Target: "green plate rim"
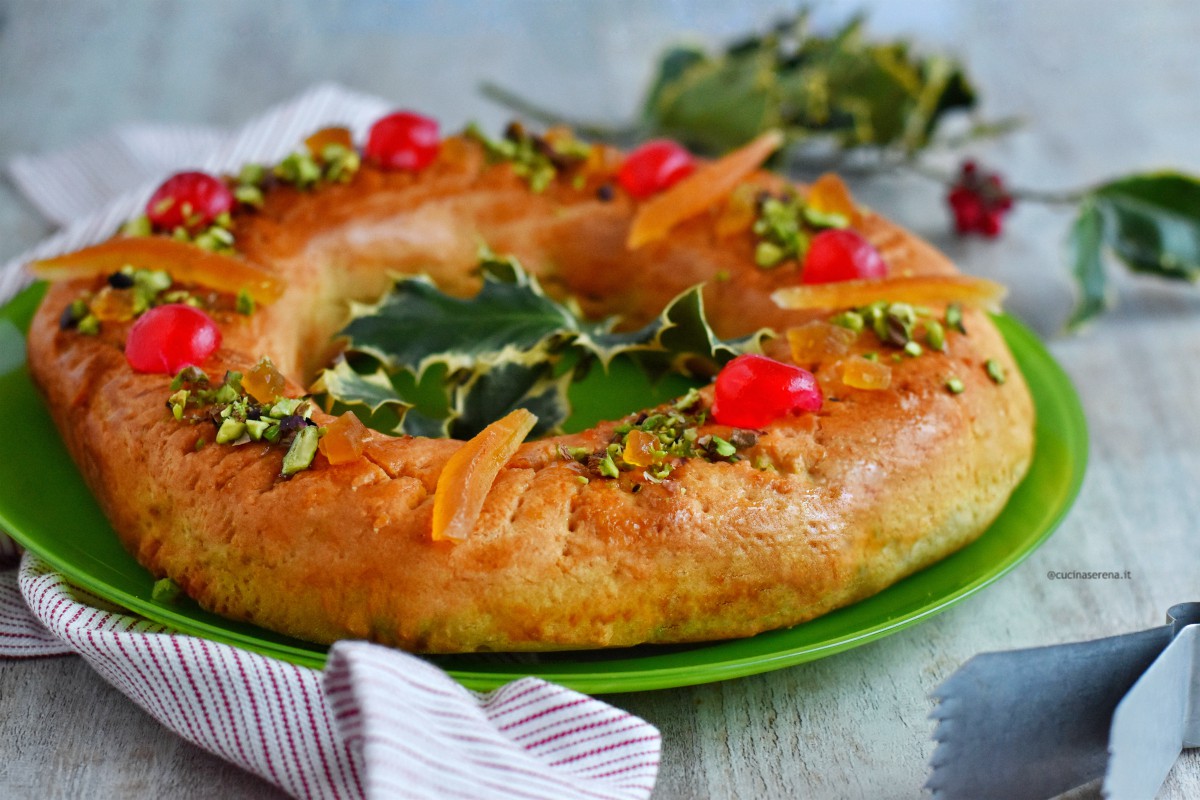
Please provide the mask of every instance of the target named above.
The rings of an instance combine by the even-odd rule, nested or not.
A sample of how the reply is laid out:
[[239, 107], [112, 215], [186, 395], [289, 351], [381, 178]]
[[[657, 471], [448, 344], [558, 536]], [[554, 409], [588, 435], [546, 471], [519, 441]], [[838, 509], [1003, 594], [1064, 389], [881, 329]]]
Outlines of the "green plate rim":
[[[857, 647], [920, 622], [964, 600], [1011, 571], [1051, 535], [1069, 511], [1082, 485], [1088, 454], [1088, 430], [1082, 407], [1070, 380], [1032, 331], [1011, 317], [996, 314], [995, 321], [1027, 378], [1037, 411], [1037, 447], [1030, 471], [992, 527], [977, 541], [940, 562], [863, 601], [805, 624], [744, 639], [677, 647], [641, 647], [610, 651], [587, 651], [539, 656], [504, 655], [428, 657], [469, 689], [487, 690], [530, 674], [589, 694], [667, 689], [742, 677], [803, 663]], [[95, 575], [86, 558], [69, 558], [53, 547], [52, 532], [27, 529], [13, 509], [25, 511], [0, 489], [0, 527], [83, 589], [171, 628], [304, 666], [323, 668], [328, 648], [297, 641], [253, 626], [221, 619], [188, 602], [172, 607], [151, 600], [152, 576], [130, 559], [136, 574], [125, 576], [140, 588], [134, 592]], [[0, 323], [7, 323], [0, 349], [20, 340], [45, 288], [37, 283], [0, 308]], [[18, 393], [33, 391], [22, 359], [0, 353], [0, 407]], [[21, 445], [57, 449], [69, 460], [56, 434], [49, 443], [42, 427], [7, 454], [31, 456]], [[927, 601], [902, 599], [921, 595], [921, 585], [943, 581], [955, 586], [932, 594]], [[1001, 553], [981, 568], [971, 566], [974, 559], [998, 547]], [[115, 534], [107, 524], [87, 536]], [[82, 478], [73, 470], [65, 479], [82, 485]], [[1029, 528], [1019, 535], [1006, 531], [1015, 525]], [[954, 573], [968, 565], [960, 581]]]

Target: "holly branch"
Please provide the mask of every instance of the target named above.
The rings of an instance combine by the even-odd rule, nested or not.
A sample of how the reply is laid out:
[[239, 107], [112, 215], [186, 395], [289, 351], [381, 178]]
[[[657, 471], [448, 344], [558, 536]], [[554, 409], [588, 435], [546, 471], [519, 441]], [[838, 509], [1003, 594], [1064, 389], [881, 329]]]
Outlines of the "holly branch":
[[[994, 239], [1002, 233], [1004, 219], [1017, 202], [1065, 204], [1078, 209], [1067, 238], [1069, 259], [1079, 294], [1068, 324], [1073, 329], [1096, 317], [1115, 302], [1108, 280], [1109, 262], [1114, 259], [1133, 271], [1167, 279], [1194, 282], [1200, 279], [1200, 180], [1178, 171], [1123, 175], [1077, 191], [1043, 192], [1007, 186], [1000, 175], [966, 159], [956, 174], [941, 174], [927, 166], [921, 157], [935, 149], [955, 151], [977, 140], [1005, 135], [1018, 126], [1016, 120], [981, 120], [973, 113], [979, 97], [961, 62], [941, 54], [918, 54], [907, 40], [878, 41], [867, 37], [864, 16], [856, 16], [830, 35], [812, 32], [807, 9], [763, 33], [746, 36], [715, 52], [691, 46], [672, 47], [662, 57], [637, 119], [622, 126], [568, 119], [491, 83], [483, 86], [484, 94], [521, 115], [544, 124], [570, 124], [580, 135], [626, 144], [654, 137], [673, 137], [701, 154], [717, 155], [741, 145], [768, 128], [780, 128], [789, 138], [775, 165], [803, 179], [831, 169], [859, 174], [906, 168], [943, 183], [955, 231]], [[945, 134], [947, 120], [966, 116], [968, 126], [956, 135]]]

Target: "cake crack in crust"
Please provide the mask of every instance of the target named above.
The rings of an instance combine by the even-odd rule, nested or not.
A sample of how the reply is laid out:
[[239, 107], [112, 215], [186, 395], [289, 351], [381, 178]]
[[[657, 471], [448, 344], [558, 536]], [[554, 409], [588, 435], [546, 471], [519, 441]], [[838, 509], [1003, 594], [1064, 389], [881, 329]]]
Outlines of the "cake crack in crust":
[[[417, 652], [530, 651], [692, 642], [743, 636], [798, 624], [871, 595], [973, 541], [987, 529], [1027, 470], [1033, 451], [1033, 407], [1026, 385], [1002, 338], [984, 310], [963, 308], [964, 333], [949, 329], [941, 348], [888, 349], [869, 331], [809, 358], [799, 358], [785, 334], [847, 309], [787, 309], [771, 300], [772, 292], [798, 283], [797, 267], [759, 268], [752, 229], [716, 233], [722, 206], [678, 223], [666, 237], [630, 251], [625, 239], [642, 202], [613, 187], [611, 169], [555, 178], [537, 192], [511, 163], [490, 163], [476, 138], [444, 140], [439, 157], [417, 174], [364, 164], [351, 179], [304, 191], [284, 184], [267, 187], [260, 208], [234, 214], [228, 226], [241, 257], [279, 279], [283, 292], [248, 316], [233, 310], [231, 297], [210, 307], [223, 341], [201, 367], [216, 382], [228, 369], [246, 374], [266, 355], [286, 380], [286, 397], [298, 397], [340, 350], [335, 337], [349, 319], [350, 303], [376, 303], [398, 274], [423, 273], [446, 293], [469, 298], [479, 291], [478, 245], [516, 257], [552, 296], [576, 299], [592, 319], [617, 313], [631, 330], [655, 318], [673, 297], [699, 283], [715, 334], [732, 339], [768, 326], [779, 334], [762, 345], [765, 356], [812, 371], [825, 396], [819, 411], [786, 415], [746, 434], [707, 418], [698, 428], [709, 456], [680, 458], [664, 479], [626, 468], [615, 477], [597, 472], [599, 456], [644, 414], [602, 423], [590, 431], [527, 442], [502, 466], [466, 539], [455, 543], [430, 538], [440, 476], [462, 441], [365, 432], [359, 457], [336, 464], [321, 451], [308, 468], [280, 478], [282, 449], [260, 440], [233, 446], [214, 442], [217, 424], [173, 417], [171, 375], [134, 372], [122, 352], [132, 320], [104, 321], [95, 336], [62, 324], [63, 311], [82, 295], [101, 291], [103, 277], [81, 276], [51, 284], [28, 337], [30, 370], [76, 463], [125, 546], [157, 577], [168, 577], [205, 608], [313, 642], [364, 637]], [[956, 269], [928, 244], [865, 210], [858, 232], [877, 247], [892, 275], [953, 276]], [[775, 175], [760, 171], [746, 178], [764, 191], [804, 193]], [[852, 386], [850, 368], [891, 380], [883, 389]], [[711, 410], [715, 389], [700, 388], [696, 407]], [[316, 407], [310, 421], [326, 429], [336, 418]], [[717, 450], [740, 436], [735, 459]]]

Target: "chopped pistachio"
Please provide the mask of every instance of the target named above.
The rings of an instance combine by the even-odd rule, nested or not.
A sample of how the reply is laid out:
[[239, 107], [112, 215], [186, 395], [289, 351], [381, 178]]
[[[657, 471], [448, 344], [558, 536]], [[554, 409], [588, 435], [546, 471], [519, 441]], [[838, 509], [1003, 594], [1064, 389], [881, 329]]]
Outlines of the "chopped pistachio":
[[224, 420], [217, 432], [215, 440], [217, 444], [228, 444], [233, 442], [240, 438], [246, 431], [246, 423], [238, 420], [231, 417]]
[[324, 179], [328, 181], [345, 183], [350, 181], [361, 166], [361, 158], [355, 150], [336, 143], [331, 143], [324, 148], [320, 154], [321, 160], [324, 165]]
[[619, 477], [619, 472], [614, 462], [612, 454], [606, 452], [604, 456], [601, 460], [598, 467], [600, 474], [606, 477], [615, 478]]
[[590, 483], [590, 479], [584, 475], [575, 475], [574, 478], [576, 482], [582, 485], [586, 485]]
[[268, 421], [260, 419], [256, 420], [252, 419], [247, 419], [245, 423], [246, 430], [252, 440], [257, 441], [261, 440], [265, 432], [272, 424]]
[[253, 298], [246, 289], [240, 289], [236, 298], [236, 309], [237, 313], [248, 316], [252, 315], [256, 309], [256, 304]]
[[757, 244], [755, 251], [755, 263], [760, 267], [766, 269], [772, 268], [779, 265], [785, 259], [786, 255], [784, 249], [779, 246], [768, 241], [762, 241]]
[[98, 335], [100, 326], [98, 320], [93, 314], [89, 313], [79, 320], [76, 327], [79, 333], [86, 335]]
[[699, 392], [696, 388], [692, 388], [671, 406], [676, 410], [685, 411], [693, 407], [699, 402], [700, 398]]
[[194, 450], [199, 451], [206, 445], [206, 441], [204, 437], [199, 437], [196, 441], [194, 445]]
[[845, 228], [849, 226], [850, 221], [845, 215], [833, 212], [825, 212], [819, 211], [805, 204], [802, 208], [803, 219], [810, 225], [816, 228]]
[[313, 187], [322, 177], [321, 168], [311, 154], [297, 152], [289, 155], [275, 167], [273, 171], [276, 177], [295, 186], [299, 189], [304, 190]]
[[856, 333], [861, 333], [864, 328], [864, 320], [863, 315], [855, 311], [845, 311], [836, 315], [830, 320], [832, 324], [848, 329]]
[[963, 322], [962, 307], [959, 303], [949, 303], [945, 312], [945, 322], [947, 327], [965, 334], [966, 332]]
[[263, 165], [254, 163], [244, 165], [238, 174], [237, 181], [239, 185], [257, 186], [261, 186], [264, 182], [266, 178], [266, 169]]
[[736, 454], [736, 448], [732, 443], [718, 436], [712, 436], [712, 443], [717, 454], [727, 458]]
[[132, 237], [140, 237], [149, 236], [152, 232], [152, 225], [147, 215], [141, 215], [130, 220], [123, 225], [120, 232], [125, 236]]
[[278, 442], [281, 437], [282, 430], [279, 424], [276, 422], [269, 425], [269, 426], [263, 433], [262, 438], [273, 444]]
[[931, 348], [941, 351], [945, 351], [945, 331], [942, 325], [936, 320], [931, 319], [925, 322], [925, 336], [926, 342]]
[[281, 470], [281, 474], [286, 477], [308, 468], [316, 455], [319, 436], [317, 429], [311, 426], [306, 426], [298, 431], [288, 451], [284, 456]]
[[300, 398], [280, 398], [274, 403], [269, 412], [269, 416], [281, 418], [295, 414], [302, 401]]
[[256, 208], [260, 208], [264, 205], [265, 199], [262, 191], [257, 185], [240, 185], [234, 188], [233, 194], [236, 200], [241, 203]]
[[209, 381], [208, 375], [195, 366], [188, 366], [179, 371], [170, 385], [173, 392], [183, 387], [183, 383], [195, 383], [207, 385]]
[[180, 389], [169, 397], [168, 402], [175, 420], [181, 420], [183, 412], [187, 405], [188, 399], [190, 395], [190, 391], [185, 389]]
[[912, 357], [919, 357], [924, 352], [922, 347], [917, 341], [909, 341], [904, 345], [903, 349], [906, 354]]
[[945, 384], [947, 390], [956, 395], [965, 392], [965, 386], [962, 380], [954, 375], [946, 379]]
[[153, 602], [169, 604], [173, 603], [179, 598], [182, 593], [181, 587], [169, 578], [157, 579], [153, 585], [151, 594]]
[[1003, 384], [1006, 380], [1006, 372], [1003, 365], [995, 359], [988, 359], [985, 363], [985, 369], [990, 379], [997, 384]]
[[874, 352], [865, 352], [862, 356], [865, 360], [873, 362], [879, 362], [879, 357], [878, 353]]

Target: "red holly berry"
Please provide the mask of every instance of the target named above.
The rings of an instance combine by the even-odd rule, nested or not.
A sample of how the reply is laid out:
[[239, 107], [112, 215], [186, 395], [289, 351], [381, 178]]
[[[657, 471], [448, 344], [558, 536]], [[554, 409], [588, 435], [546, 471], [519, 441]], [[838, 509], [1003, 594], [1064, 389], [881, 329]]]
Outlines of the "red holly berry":
[[664, 139], [648, 141], [629, 153], [618, 172], [617, 179], [621, 186], [635, 199], [643, 199], [668, 188], [692, 173], [695, 168], [695, 159], [688, 150], [676, 142]]
[[221, 180], [205, 173], [192, 171], [175, 174], [166, 180], [153, 194], [147, 204], [145, 212], [153, 227], [159, 230], [168, 231], [181, 227], [193, 232], [207, 227], [219, 216], [230, 211], [235, 203], [233, 194]]
[[813, 374], [799, 367], [754, 354], [744, 354], [730, 361], [717, 375], [712, 410], [714, 420], [719, 424], [745, 428], [760, 428], [782, 417], [793, 414], [820, 410], [823, 400], [823, 394]]
[[200, 365], [221, 345], [221, 334], [213, 320], [204, 312], [191, 306], [180, 304], [171, 304], [151, 308], [135, 321], [128, 332], [125, 347], [125, 355], [128, 363], [136, 372], [175, 374], [186, 366]]
[[801, 279], [802, 283], [813, 284], [858, 279], [883, 278], [887, 273], [887, 266], [874, 246], [861, 235], [849, 229], [828, 229], [822, 231], [812, 238], [804, 258]]
[[370, 130], [363, 154], [386, 169], [416, 171], [422, 170], [434, 161], [440, 149], [440, 135], [437, 120], [407, 111], [398, 111], [382, 118], [375, 123]]
[[955, 228], [958, 233], [965, 235], [977, 233], [989, 238], [997, 237], [1002, 229], [1003, 217], [1012, 208], [1013, 199], [1006, 189], [1002, 179], [997, 173], [982, 172], [974, 161], [968, 160], [962, 164], [958, 181], [953, 185], [947, 195], [947, 201], [953, 213]]

